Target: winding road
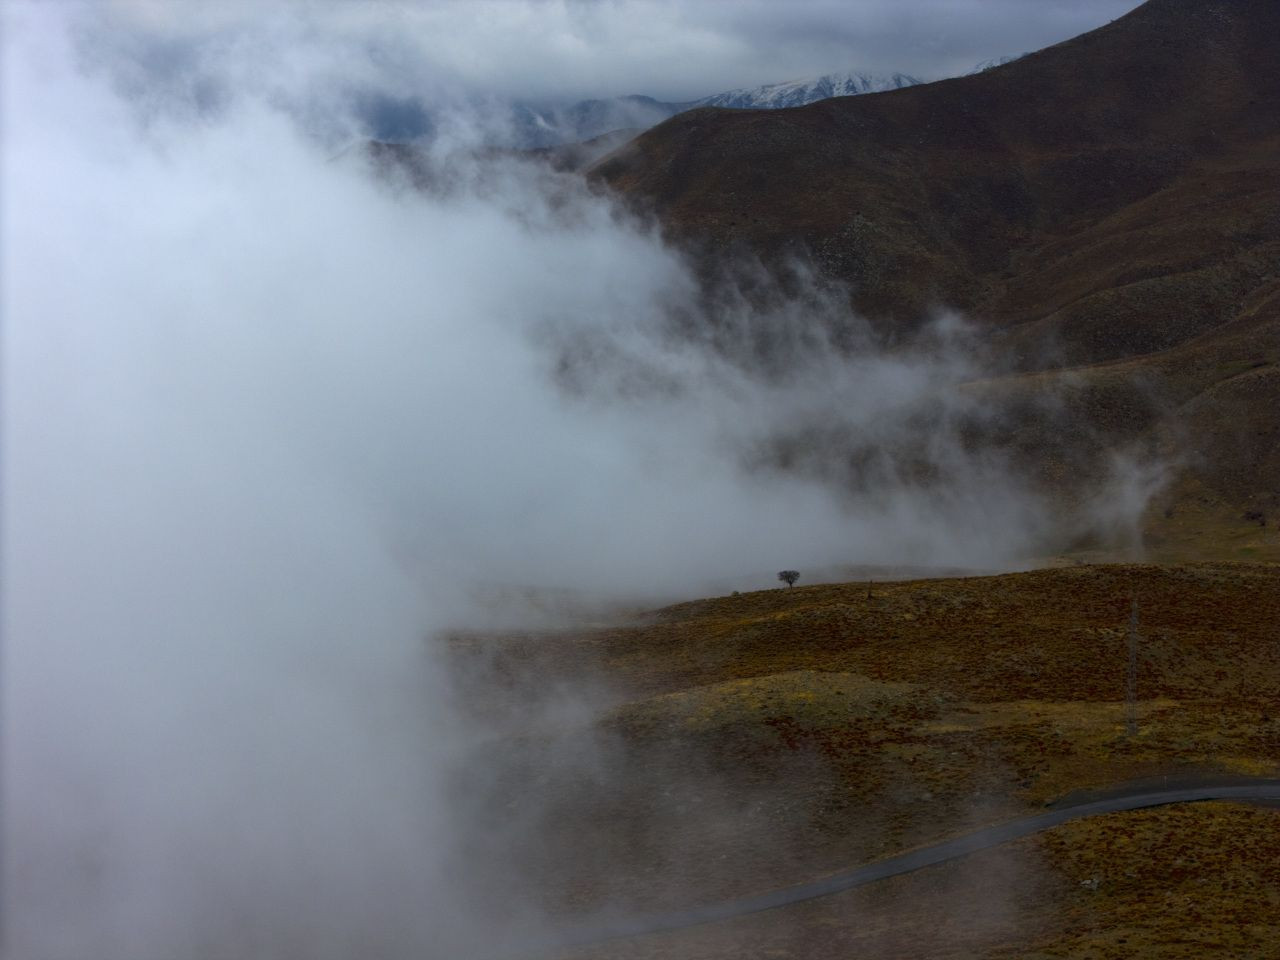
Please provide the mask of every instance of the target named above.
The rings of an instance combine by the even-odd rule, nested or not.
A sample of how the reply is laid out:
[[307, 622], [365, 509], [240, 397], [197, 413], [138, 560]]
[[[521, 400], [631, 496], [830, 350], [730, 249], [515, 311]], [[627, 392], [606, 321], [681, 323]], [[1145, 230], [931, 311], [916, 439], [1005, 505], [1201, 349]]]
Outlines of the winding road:
[[1207, 783], [1155, 790], [1148, 785], [1115, 788], [1106, 798], [1053, 809], [1035, 815], [986, 827], [953, 839], [812, 881], [746, 897], [673, 912], [636, 916], [622, 921], [586, 925], [564, 932], [546, 949], [567, 949], [615, 939], [668, 931], [727, 919], [818, 898], [958, 858], [1072, 821], [1097, 815], [1159, 806], [1219, 800], [1254, 801], [1280, 801], [1280, 780], [1238, 780], [1228, 784]]

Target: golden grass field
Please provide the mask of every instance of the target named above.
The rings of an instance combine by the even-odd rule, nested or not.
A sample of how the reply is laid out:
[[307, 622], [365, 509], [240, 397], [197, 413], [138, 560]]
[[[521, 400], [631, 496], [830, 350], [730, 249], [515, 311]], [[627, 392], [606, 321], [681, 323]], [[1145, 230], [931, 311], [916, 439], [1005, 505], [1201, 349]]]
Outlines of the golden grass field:
[[[545, 908], [559, 915], [681, 907], [800, 882], [1134, 779], [1280, 774], [1280, 566], [1204, 562], [1185, 565], [1075, 565], [1000, 576], [783, 588], [679, 604], [615, 627], [539, 634], [454, 637], [450, 647], [465, 676], [493, 684], [544, 721], [491, 716], [493, 757], [508, 774], [485, 795], [506, 811], [533, 810], [513, 855], [517, 870], [537, 881]], [[1216, 803], [1102, 816], [857, 891], [713, 926], [582, 949], [573, 957], [785, 958], [868, 957], [1280, 957], [1280, 811], [1241, 804]], [[1124, 696], [1128, 622], [1133, 599], [1139, 603], [1138, 734], [1124, 733]], [[546, 705], [576, 701], [593, 706], [560, 713]]]

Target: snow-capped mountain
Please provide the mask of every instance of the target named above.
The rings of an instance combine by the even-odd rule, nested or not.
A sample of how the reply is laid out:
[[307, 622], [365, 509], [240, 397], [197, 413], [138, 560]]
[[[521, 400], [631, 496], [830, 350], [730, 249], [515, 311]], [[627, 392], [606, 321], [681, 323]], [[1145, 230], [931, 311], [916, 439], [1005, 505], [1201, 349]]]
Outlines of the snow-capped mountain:
[[[566, 105], [516, 102], [503, 105], [487, 104], [483, 108], [498, 136], [496, 145], [521, 149], [540, 149], [584, 141], [622, 129], [642, 131], [680, 113], [699, 107], [717, 107], [741, 109], [777, 109], [801, 106], [824, 99], [899, 89], [923, 82], [912, 76], [899, 73], [884, 75], [848, 72], [722, 92], [688, 102], [670, 102], [637, 95], [587, 100]], [[413, 99], [367, 98], [357, 104], [373, 139], [401, 142], [430, 137], [436, 125], [434, 114], [425, 104]]]
[[726, 91], [688, 102], [667, 102], [639, 96], [583, 101], [564, 108], [517, 107], [519, 122], [532, 138], [529, 145], [542, 146], [589, 139], [620, 128], [645, 129], [679, 113], [699, 107], [719, 107], [739, 109], [777, 109], [801, 106], [828, 98], [892, 90], [921, 83], [917, 78], [903, 74], [879, 75], [851, 72], [830, 74], [813, 79], [798, 80]]
[[813, 79], [797, 80], [729, 91], [709, 96], [695, 101], [694, 106], [707, 106], [746, 109], [777, 109], [801, 106], [832, 97], [849, 96], [898, 89], [919, 84], [920, 80], [907, 74], [876, 75], [850, 72], [829, 74]]
[[981, 61], [970, 70], [969, 75], [979, 74], [1016, 61], [1028, 55], [1025, 52], [1017, 55], [1006, 55]]

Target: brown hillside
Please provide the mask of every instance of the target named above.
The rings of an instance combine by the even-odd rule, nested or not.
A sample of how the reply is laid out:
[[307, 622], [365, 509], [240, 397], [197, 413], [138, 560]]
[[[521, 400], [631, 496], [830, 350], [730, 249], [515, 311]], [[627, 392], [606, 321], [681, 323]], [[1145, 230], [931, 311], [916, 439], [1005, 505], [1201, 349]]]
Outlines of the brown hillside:
[[[1221, 278], [1236, 300], [1268, 275], [1280, 273], [1280, 6], [1266, 0], [1155, 0], [1106, 27], [983, 74], [876, 95], [833, 99], [788, 111], [700, 110], [673, 118], [598, 165], [593, 172], [620, 190], [650, 200], [675, 233], [749, 242], [766, 253], [802, 242], [829, 273], [853, 284], [856, 302], [870, 313], [912, 320], [936, 301], [971, 309], [1005, 324], [1036, 320], [1094, 293], [1231, 263]], [[1081, 352], [1101, 360], [1162, 346], [1217, 324], [1224, 297], [1206, 290], [1203, 319], [1180, 330], [1147, 332], [1147, 342], [1109, 342]]]
[[[1247, 512], [1265, 511], [1280, 484], [1275, 410], [1280, 409], [1280, 3], [1271, 0], [1154, 0], [1100, 29], [979, 75], [875, 95], [835, 99], [785, 111], [700, 110], [674, 117], [599, 163], [591, 174], [660, 217], [672, 236], [703, 252], [748, 246], [768, 260], [807, 256], [828, 276], [849, 285], [854, 306], [883, 325], [909, 328], [937, 306], [960, 308], [984, 324], [1024, 371], [1078, 368], [1070, 382], [1082, 431], [1112, 441], [1148, 437], [1164, 445], [1185, 468], [1167, 503], [1183, 516], [1196, 512], [1200, 528], [1159, 532], [1168, 543], [1234, 524]], [[1012, 391], [1040, 389], [1045, 381], [1001, 386]]]
[[[690, 906], [804, 881], [1130, 782], [1173, 783], [1187, 777], [1274, 776], [1280, 769], [1280, 568], [1271, 565], [1202, 564], [1182, 566], [1081, 566], [992, 577], [779, 589], [680, 604], [616, 628], [519, 636], [453, 638], [461, 703], [492, 734], [482, 761], [468, 763], [457, 789], [488, 822], [512, 822], [520, 829], [489, 851], [515, 877], [530, 877], [546, 911], [564, 916]], [[975, 857], [830, 898], [711, 926], [586, 948], [576, 958], [695, 958], [991, 957], [1204, 958], [1272, 957], [1280, 940], [1278, 811], [1211, 803], [1195, 807], [1112, 815], [1060, 828]], [[1131, 602], [1139, 601], [1135, 735], [1125, 731], [1125, 676]], [[598, 709], [582, 707], [587, 691], [597, 692]]]

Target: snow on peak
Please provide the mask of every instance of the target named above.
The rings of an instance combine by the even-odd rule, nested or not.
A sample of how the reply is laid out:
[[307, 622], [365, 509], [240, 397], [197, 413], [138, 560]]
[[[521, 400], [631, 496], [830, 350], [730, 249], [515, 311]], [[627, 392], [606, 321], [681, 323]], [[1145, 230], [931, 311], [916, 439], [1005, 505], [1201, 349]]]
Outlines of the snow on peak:
[[830, 74], [814, 79], [796, 80], [728, 91], [697, 100], [695, 105], [748, 109], [776, 109], [800, 106], [832, 97], [847, 96], [897, 89], [918, 84], [921, 80], [906, 74], [878, 75], [851, 72]]
[[969, 73], [971, 75], [982, 73], [1005, 65], [1019, 60], [1028, 55], [1025, 52], [1017, 55], [1006, 55], [984, 60], [975, 65]]

